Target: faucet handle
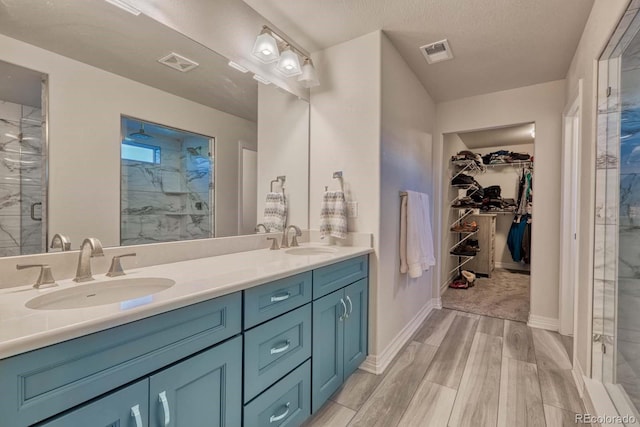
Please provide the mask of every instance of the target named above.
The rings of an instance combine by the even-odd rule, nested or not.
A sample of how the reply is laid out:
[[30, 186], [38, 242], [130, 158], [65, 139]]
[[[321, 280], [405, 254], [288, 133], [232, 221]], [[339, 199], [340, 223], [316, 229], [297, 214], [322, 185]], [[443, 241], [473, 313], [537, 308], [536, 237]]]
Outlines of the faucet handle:
[[21, 270], [31, 268], [40, 268], [40, 273], [33, 287], [37, 289], [57, 286], [57, 284], [52, 274], [51, 267], [47, 264], [29, 264], [25, 265], [19, 264], [15, 266], [17, 270]]
[[123, 257], [129, 257], [136, 256], [136, 253], [126, 253], [128, 254], [117, 255], [113, 257], [109, 271], [105, 275], [109, 277], [113, 277], [125, 275], [124, 271], [122, 267], [120, 259]]
[[272, 242], [270, 249], [271, 250], [279, 250], [280, 248], [277, 241], [277, 238], [273, 237], [269, 237], [268, 236], [267, 241], [271, 240]]

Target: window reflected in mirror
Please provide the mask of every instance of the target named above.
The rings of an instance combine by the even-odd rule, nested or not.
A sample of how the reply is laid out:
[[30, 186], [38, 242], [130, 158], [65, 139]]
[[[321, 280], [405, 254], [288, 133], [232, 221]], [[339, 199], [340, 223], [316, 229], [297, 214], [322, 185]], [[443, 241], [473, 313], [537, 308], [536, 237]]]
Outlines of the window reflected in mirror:
[[132, 245], [214, 237], [214, 165], [215, 137], [205, 136], [133, 118], [122, 116], [121, 164], [121, 245]]

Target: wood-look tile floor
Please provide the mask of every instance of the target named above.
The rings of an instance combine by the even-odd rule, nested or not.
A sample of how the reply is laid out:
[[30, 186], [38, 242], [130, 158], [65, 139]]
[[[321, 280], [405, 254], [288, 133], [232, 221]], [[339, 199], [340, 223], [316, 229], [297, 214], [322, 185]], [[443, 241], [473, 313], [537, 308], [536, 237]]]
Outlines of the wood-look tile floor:
[[556, 333], [530, 328], [523, 323], [442, 309], [433, 311], [413, 337], [383, 374], [378, 376], [358, 370], [304, 426], [319, 427], [373, 426], [390, 427], [402, 426], [421, 427], [471, 426], [476, 427], [575, 426], [575, 414], [586, 412], [573, 381], [567, 339]]

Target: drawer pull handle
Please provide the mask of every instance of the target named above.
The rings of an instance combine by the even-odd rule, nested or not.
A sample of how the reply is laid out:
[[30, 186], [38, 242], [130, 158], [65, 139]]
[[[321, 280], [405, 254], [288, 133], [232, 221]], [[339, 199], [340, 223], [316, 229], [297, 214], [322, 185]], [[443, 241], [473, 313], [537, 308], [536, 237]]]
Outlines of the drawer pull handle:
[[353, 304], [349, 296], [346, 296], [347, 301], [349, 304], [349, 311], [347, 315], [346, 313], [346, 318], [349, 318], [353, 311]]
[[279, 415], [273, 415], [269, 418], [270, 423], [277, 422], [284, 419], [289, 414], [290, 408], [290, 402], [287, 402], [285, 406], [285, 411]]
[[136, 427], [142, 427], [142, 421], [139, 404], [137, 404], [131, 408], [131, 416], [135, 419]]
[[285, 292], [287, 293], [283, 294], [271, 296], [270, 301], [273, 302], [278, 302], [286, 300], [290, 298], [291, 294], [289, 292]]
[[347, 307], [345, 302], [344, 299], [341, 298], [340, 301], [343, 307], [344, 311], [340, 317], [339, 320], [342, 321], [346, 318], [347, 314]]
[[282, 346], [278, 347], [274, 347], [270, 349], [270, 354], [272, 355], [281, 353], [287, 350], [290, 346], [290, 342], [288, 339]]
[[166, 391], [162, 391], [159, 395], [158, 394], [159, 400], [162, 404], [164, 419], [164, 426], [168, 426], [170, 423], [170, 411], [168, 401], [166, 395]]

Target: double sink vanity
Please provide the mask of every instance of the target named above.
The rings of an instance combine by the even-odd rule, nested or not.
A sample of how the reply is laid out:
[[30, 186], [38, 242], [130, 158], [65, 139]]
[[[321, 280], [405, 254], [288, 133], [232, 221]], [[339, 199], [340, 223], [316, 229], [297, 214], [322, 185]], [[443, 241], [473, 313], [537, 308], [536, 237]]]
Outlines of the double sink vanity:
[[56, 287], [36, 289], [29, 287], [3, 289], [0, 300], [2, 327], [0, 331], [0, 408], [4, 425], [16, 427], [35, 425], [51, 427], [120, 425], [127, 426], [258, 426], [299, 425], [321, 406], [361, 364], [367, 355], [368, 247], [306, 245], [282, 250], [263, 249], [127, 270], [126, 275], [115, 278], [99, 275], [84, 284], [62, 279]]

